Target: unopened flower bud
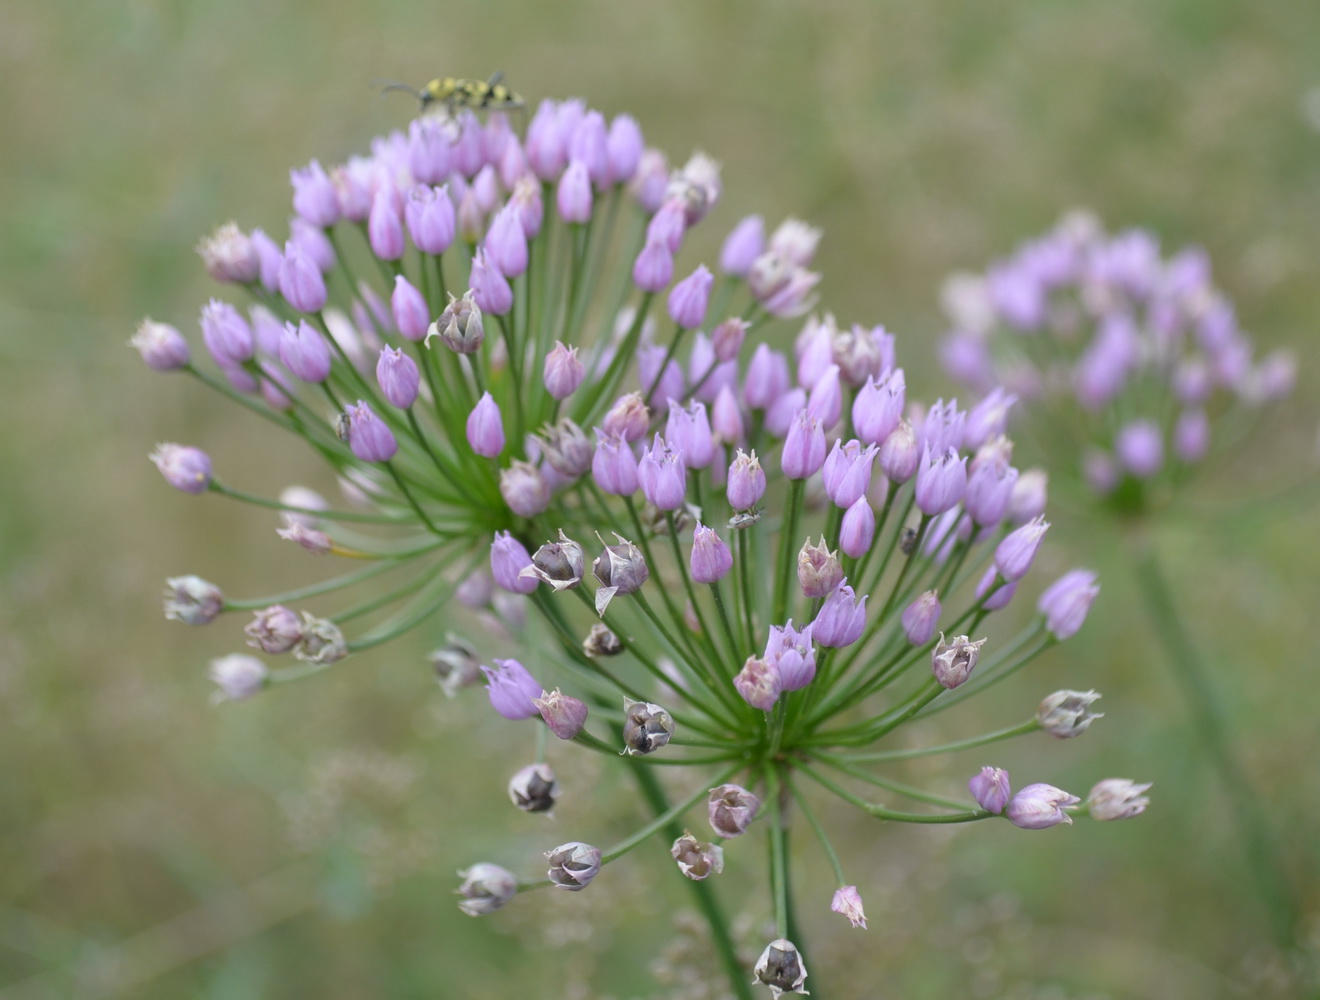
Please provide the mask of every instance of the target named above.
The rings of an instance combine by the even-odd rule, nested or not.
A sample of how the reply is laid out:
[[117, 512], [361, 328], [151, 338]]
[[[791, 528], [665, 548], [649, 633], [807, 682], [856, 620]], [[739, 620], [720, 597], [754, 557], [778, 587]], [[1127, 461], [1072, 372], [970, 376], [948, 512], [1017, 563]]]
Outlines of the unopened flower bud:
[[585, 365], [577, 358], [577, 347], [566, 347], [561, 341], [557, 341], [544, 360], [543, 382], [548, 392], [554, 399], [561, 400], [568, 398], [581, 385], [585, 375]]
[[159, 323], [147, 318], [139, 326], [129, 344], [137, 350], [146, 364], [155, 371], [168, 371], [181, 369], [190, 363], [190, 351], [187, 341], [177, 329], [169, 324]]
[[254, 620], [246, 626], [245, 631], [248, 637], [248, 645], [258, 648], [269, 654], [280, 654], [289, 652], [301, 641], [303, 632], [301, 621], [296, 613], [281, 605], [274, 605], [255, 612]]
[[673, 447], [657, 434], [650, 449], [644, 451], [638, 465], [638, 478], [641, 489], [646, 499], [660, 510], [671, 511], [679, 509], [683, 504], [687, 482], [683, 453]]
[[290, 323], [282, 329], [278, 346], [278, 353], [281, 361], [293, 375], [302, 380], [313, 383], [321, 383], [327, 379], [332, 369], [332, 360], [330, 346], [320, 332], [304, 320], [296, 326]]
[[901, 484], [910, 480], [917, 471], [921, 460], [921, 455], [912, 426], [907, 420], [901, 420], [896, 428], [879, 445], [878, 462], [887, 479], [892, 483]]
[[558, 474], [575, 481], [593, 467], [594, 446], [581, 427], [572, 420], [565, 417], [552, 426], [543, 428], [538, 438], [544, 459]]
[[693, 273], [676, 284], [670, 293], [668, 301], [669, 314], [675, 323], [683, 329], [697, 329], [704, 324], [713, 277], [709, 270], [702, 264]]
[[723, 870], [723, 850], [720, 846], [700, 842], [689, 832], [685, 832], [683, 836], [676, 840], [671, 847], [671, 854], [683, 875], [695, 881], [703, 880], [713, 874], [720, 874]]
[[1102, 696], [1093, 690], [1085, 692], [1069, 690], [1061, 690], [1048, 695], [1038, 706], [1036, 720], [1041, 728], [1057, 738], [1064, 739], [1075, 737], [1085, 731], [1094, 720], [1103, 717], [1103, 713], [1091, 713], [1088, 707]]
[[377, 380], [384, 398], [392, 405], [402, 409], [408, 409], [416, 400], [419, 392], [420, 372], [415, 362], [400, 349], [385, 346], [381, 351], [376, 370]]
[[216, 696], [217, 700], [241, 700], [252, 696], [259, 692], [266, 683], [268, 676], [267, 667], [259, 660], [247, 654], [229, 654], [231, 655], [212, 660], [208, 672], [210, 679], [219, 687]]
[[845, 583], [836, 588], [826, 597], [812, 625], [812, 638], [818, 645], [834, 648], [843, 648], [859, 640], [865, 628], [867, 595], [857, 598], [853, 588]]
[[316, 665], [329, 665], [342, 659], [349, 654], [347, 642], [338, 626], [330, 620], [316, 617], [307, 612], [303, 612], [302, 637], [292, 652], [297, 659]]
[[1007, 521], [1014, 525], [1022, 525], [1041, 515], [1045, 510], [1048, 492], [1048, 476], [1044, 469], [1034, 468], [1020, 473], [1013, 485], [1006, 514]]
[[956, 688], [966, 681], [977, 664], [981, 647], [989, 640], [985, 639], [972, 641], [966, 636], [955, 637], [952, 643], [947, 643], [942, 632], [941, 638], [934, 648], [931, 661], [934, 675], [939, 683], [946, 689]]
[[466, 438], [475, 453], [488, 458], [498, 457], [504, 449], [505, 438], [499, 406], [488, 391], [484, 393], [469, 415], [466, 424]]
[[546, 763], [537, 763], [522, 768], [512, 776], [509, 782], [508, 791], [511, 801], [521, 810], [528, 812], [551, 812], [559, 793], [559, 787], [553, 769]]
[[624, 753], [630, 755], [645, 755], [663, 747], [669, 742], [675, 731], [673, 719], [665, 709], [653, 703], [640, 702], [625, 698], [625, 721], [623, 729]]
[[846, 917], [854, 928], [867, 928], [862, 901], [856, 886], [843, 886], [836, 891], [831, 902], [831, 910]]
[[819, 543], [814, 546], [808, 541], [801, 549], [798, 560], [798, 577], [804, 596], [815, 599], [827, 597], [844, 581], [843, 572], [836, 553], [830, 552], [822, 535]]
[[446, 637], [446, 643], [427, 655], [436, 678], [447, 697], [453, 698], [461, 689], [475, 685], [482, 677], [475, 647], [450, 632]]
[[524, 461], [515, 459], [508, 467], [500, 472], [499, 491], [512, 512], [523, 517], [534, 517], [548, 508], [551, 498], [549, 485], [536, 467]]
[[550, 863], [548, 877], [555, 886], [570, 891], [579, 891], [585, 888], [599, 873], [601, 866], [601, 851], [597, 848], [581, 842], [571, 842], [560, 846], [544, 854]]
[[746, 659], [743, 669], [732, 679], [734, 686], [740, 696], [749, 704], [763, 711], [770, 711], [783, 691], [782, 678], [777, 664], [769, 660], [753, 656]]
[[492, 707], [501, 715], [510, 720], [518, 720], [536, 717], [541, 712], [535, 703], [544, 689], [516, 659], [495, 659], [495, 668], [481, 667], [488, 679], [487, 690]]
[[1085, 622], [1090, 607], [1100, 588], [1095, 584], [1096, 574], [1088, 570], [1078, 569], [1064, 574], [1041, 594], [1037, 604], [1038, 610], [1045, 616], [1047, 629], [1059, 640], [1064, 640], [1075, 634]]
[[995, 551], [994, 564], [1000, 576], [1006, 581], [1011, 583], [1020, 580], [1027, 573], [1044, 536], [1050, 525], [1041, 517], [1037, 517], [1013, 531], [1000, 542]]
[[732, 555], [727, 545], [713, 529], [698, 524], [694, 532], [690, 561], [693, 582], [709, 584], [718, 582], [731, 570], [733, 562]]
[[427, 333], [426, 342], [428, 346], [432, 336], [438, 336], [454, 352], [462, 354], [473, 354], [479, 349], [484, 339], [484, 329], [481, 310], [476, 304], [472, 292], [468, 291], [461, 299], [456, 299], [451, 292], [449, 303]]
[[1009, 800], [1011, 790], [1008, 772], [999, 768], [984, 766], [979, 773], [968, 782], [969, 790], [980, 807], [993, 814], [1001, 814]]
[[367, 402], [358, 399], [356, 405], [350, 405], [346, 413], [348, 424], [348, 441], [353, 454], [363, 462], [382, 462], [390, 460], [398, 452], [398, 443], [389, 427], [376, 415]]
[[741, 277], [746, 276], [754, 261], [764, 252], [765, 246], [764, 224], [761, 216], [751, 215], [741, 220], [728, 235], [723, 244], [720, 257], [720, 268], [726, 274]]
[[1079, 798], [1048, 784], [1038, 783], [1025, 787], [1012, 797], [1003, 814], [1015, 825], [1024, 829], [1042, 829], [1061, 824], [1072, 824], [1072, 817], [1064, 810], [1081, 802]]
[[327, 555], [333, 550], [333, 541], [327, 533], [315, 528], [307, 527], [303, 522], [296, 522], [276, 530], [277, 535], [282, 539], [295, 542], [307, 551], [314, 555]]
[[935, 591], [931, 590], [923, 593], [904, 609], [901, 616], [901, 623], [905, 634], [909, 642], [914, 645], [925, 645], [935, 633], [941, 611], [941, 605]]
[[472, 916], [486, 915], [503, 907], [517, 893], [517, 880], [513, 873], [499, 866], [488, 863], [481, 863], [458, 873], [464, 881], [456, 892], [460, 897], [459, 908], [465, 913]]
[[561, 740], [572, 740], [583, 730], [588, 713], [588, 706], [581, 700], [564, 694], [557, 688], [548, 694], [542, 690], [541, 696], [533, 700], [548, 728]]
[[606, 414], [601, 427], [606, 433], [618, 435], [628, 442], [634, 442], [644, 436], [649, 426], [650, 412], [639, 392], [632, 392], [620, 397]]
[[602, 623], [595, 623], [583, 643], [583, 649], [587, 656], [596, 657], [617, 655], [623, 651], [624, 647], [618, 636]]
[[731, 507], [736, 511], [749, 510], [759, 502], [766, 490], [766, 476], [754, 451], [749, 455], [739, 448], [729, 469], [727, 484], [727, 496]]
[[198, 494], [206, 492], [209, 487], [211, 478], [211, 460], [206, 453], [197, 448], [170, 443], [162, 443], [148, 456], [156, 465], [167, 482], [176, 489], [187, 493]]
[[532, 564], [530, 555], [524, 546], [507, 531], [496, 534], [491, 547], [491, 571], [496, 584], [504, 590], [518, 594], [528, 594], [535, 590], [538, 585], [537, 579], [524, 577], [521, 572]]
[[738, 836], [745, 832], [757, 813], [761, 804], [759, 798], [740, 786], [733, 784], [725, 784], [710, 790], [708, 805], [708, 816], [710, 824], [716, 834], [726, 839]]
[[521, 576], [532, 577], [548, 584], [557, 592], [577, 586], [581, 581], [586, 566], [582, 546], [567, 537], [561, 529], [558, 542], [549, 542], [539, 548], [532, 558], [531, 565], [522, 569]]
[[1104, 779], [1092, 788], [1086, 801], [1086, 806], [1092, 819], [1104, 821], [1132, 818], [1144, 812], [1150, 802], [1144, 793], [1152, 787], [1152, 783], [1137, 784], [1128, 779]]
[[785, 992], [804, 994], [808, 992], [803, 987], [808, 974], [796, 946], [790, 941], [781, 938], [771, 942], [763, 951], [754, 968], [755, 979], [754, 984], [758, 982], [770, 988], [772, 1000], [777, 1000]]
[[278, 282], [281, 295], [296, 310], [306, 313], [317, 313], [325, 306], [328, 295], [323, 275], [314, 260], [297, 242], [288, 241], [278, 273]]
[[260, 261], [249, 237], [232, 221], [220, 227], [211, 235], [201, 240], [196, 249], [202, 258], [207, 271], [216, 281], [244, 284], [256, 281], [260, 272]]
[[167, 579], [164, 603], [164, 611], [166, 619], [180, 621], [190, 625], [205, 625], [216, 619], [224, 608], [224, 599], [221, 590], [215, 584], [193, 575]]
[[720, 322], [711, 332], [711, 340], [715, 358], [722, 364], [736, 359], [746, 336], [748, 323], [741, 318], [733, 317]]
[[824, 430], [820, 421], [808, 414], [807, 410], [803, 408], [791, 422], [782, 450], [781, 467], [784, 475], [790, 479], [806, 479], [821, 469], [826, 456]]

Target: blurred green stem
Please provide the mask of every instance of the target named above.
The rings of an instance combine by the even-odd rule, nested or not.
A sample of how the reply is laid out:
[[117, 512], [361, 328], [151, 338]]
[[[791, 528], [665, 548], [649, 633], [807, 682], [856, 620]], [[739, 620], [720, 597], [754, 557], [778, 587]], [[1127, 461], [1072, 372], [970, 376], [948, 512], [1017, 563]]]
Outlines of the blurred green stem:
[[1225, 716], [1210, 675], [1175, 604], [1150, 534], [1136, 531], [1128, 537], [1134, 575], [1153, 629], [1164, 650], [1200, 743], [1224, 787], [1261, 899], [1268, 911], [1277, 943], [1285, 949], [1294, 949], [1299, 941], [1297, 906], [1268, 825], [1266, 810], [1237, 758]]

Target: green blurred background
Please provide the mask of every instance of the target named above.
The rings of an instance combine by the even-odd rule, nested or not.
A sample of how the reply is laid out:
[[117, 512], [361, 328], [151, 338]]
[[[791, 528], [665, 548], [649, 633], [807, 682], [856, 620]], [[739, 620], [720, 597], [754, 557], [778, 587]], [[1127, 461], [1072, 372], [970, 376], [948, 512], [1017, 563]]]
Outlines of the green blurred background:
[[[1202, 491], [1224, 501], [1314, 475], [1320, 377], [1320, 6], [1297, 0], [680, 2], [440, 3], [9, 0], [0, 37], [0, 469], [0, 755], [0, 998], [700, 997], [708, 960], [660, 844], [574, 898], [536, 894], [485, 921], [461, 917], [453, 903], [454, 869], [484, 857], [526, 870], [552, 837], [610, 842], [636, 819], [627, 782], [578, 753], [554, 758], [569, 792], [552, 829], [508, 807], [503, 782], [531, 751], [473, 697], [446, 703], [420, 657], [437, 633], [369, 652], [322, 679], [218, 710], [207, 703], [206, 660], [239, 647], [235, 623], [195, 631], [161, 619], [157, 597], [163, 577], [195, 571], [243, 597], [309, 581], [322, 568], [292, 556], [260, 512], [168, 490], [144, 457], [159, 439], [204, 445], [235, 483], [271, 493], [292, 480], [326, 487], [310, 454], [182, 378], [152, 375], [124, 345], [143, 314], [193, 330], [199, 305], [214, 291], [191, 247], [224, 220], [283, 232], [290, 165], [341, 159], [409, 117], [408, 102], [377, 100], [372, 77], [484, 76], [497, 67], [527, 97], [581, 95], [609, 114], [628, 110], [673, 158], [700, 147], [724, 163], [725, 199], [694, 240], [708, 258], [741, 214], [799, 215], [825, 228], [823, 301], [845, 321], [883, 322], [895, 332], [914, 397], [951, 391], [935, 364], [939, 282], [949, 270], [979, 267], [1075, 205], [1093, 208], [1112, 226], [1151, 225], [1169, 247], [1200, 241], [1262, 349], [1291, 344], [1302, 362], [1299, 392]], [[1056, 570], [1081, 561], [1102, 571], [1103, 594], [1083, 634], [929, 735], [960, 735], [1011, 723], [1054, 687], [1101, 688], [1107, 717], [1080, 741], [1026, 740], [996, 755], [1014, 773], [1081, 791], [1110, 774], [1156, 781], [1154, 805], [1141, 821], [1027, 833], [992, 823], [963, 830], [887, 829], [834, 809], [829, 820], [866, 902], [872, 930], [851, 931], [825, 909], [834, 886], [804, 836], [800, 882], [813, 980], [828, 997], [1286, 997], [1222, 794], [1202, 766], [1179, 699], [1144, 624], [1115, 538], [1078, 513], [1058, 512], [1048, 562]], [[1245, 764], [1270, 812], [1315, 940], [1320, 809], [1314, 639], [1320, 518], [1314, 510], [1171, 526], [1159, 536], [1199, 642], [1210, 654]], [[767, 904], [758, 861], [724, 877], [723, 898], [759, 950]], [[950, 789], [984, 761], [972, 754], [909, 773]]]

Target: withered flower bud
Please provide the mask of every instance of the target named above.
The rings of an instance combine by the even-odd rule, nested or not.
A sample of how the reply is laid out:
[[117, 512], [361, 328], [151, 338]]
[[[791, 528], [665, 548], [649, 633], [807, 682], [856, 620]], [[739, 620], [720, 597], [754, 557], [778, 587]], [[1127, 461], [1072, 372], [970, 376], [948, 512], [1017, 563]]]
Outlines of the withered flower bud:
[[569, 842], [544, 854], [550, 862], [548, 877], [555, 886], [570, 891], [579, 891], [585, 888], [599, 872], [601, 867], [601, 851], [597, 848], [581, 842]]
[[582, 730], [588, 714], [588, 707], [582, 700], [563, 694], [557, 687], [553, 692], [547, 693], [543, 691], [540, 697], [532, 700], [548, 727], [560, 740], [569, 740], [575, 738]]
[[428, 656], [438, 682], [447, 696], [452, 698], [463, 688], [474, 685], [481, 680], [480, 665], [475, 648], [463, 639], [451, 633], [447, 633], [445, 645], [434, 650]]
[[675, 731], [673, 719], [665, 709], [653, 703], [640, 702], [625, 698], [625, 723], [623, 729], [625, 748], [624, 754], [648, 754], [666, 745]]
[[786, 992], [804, 994], [808, 992], [803, 987], [807, 974], [799, 952], [792, 942], [782, 938], [771, 942], [762, 953], [754, 968], [756, 979], [752, 982], [769, 986], [774, 999]]
[[517, 808], [527, 812], [550, 812], [559, 794], [559, 788], [555, 774], [549, 764], [539, 763], [524, 767], [514, 774], [509, 783], [508, 790], [511, 799]]
[[710, 824], [716, 834], [726, 839], [738, 836], [745, 832], [759, 809], [761, 804], [759, 798], [740, 786], [733, 784], [725, 784], [710, 790], [708, 815]]
[[624, 647], [618, 636], [602, 623], [596, 623], [591, 628], [589, 635], [583, 642], [583, 649], [586, 655], [594, 657], [617, 655], [623, 651]]
[[947, 643], [942, 632], [941, 638], [933, 650], [931, 662], [934, 675], [939, 683], [946, 689], [956, 688], [966, 681], [977, 664], [981, 647], [986, 643], [986, 639], [972, 641], [966, 636], [955, 637], [951, 643]]
[[503, 907], [517, 893], [517, 880], [513, 873], [499, 866], [488, 863], [479, 863], [458, 874], [465, 880], [456, 892], [460, 897], [459, 908], [465, 913], [472, 916], [486, 915]]
[[570, 419], [564, 418], [554, 425], [544, 427], [538, 436], [544, 460], [563, 476], [576, 480], [591, 469], [595, 446], [578, 425]]
[[584, 553], [581, 545], [567, 537], [561, 529], [558, 542], [549, 542], [539, 548], [532, 556], [532, 565], [524, 567], [519, 576], [538, 579], [550, 585], [557, 592], [577, 586], [582, 581], [585, 565]]
[[1048, 695], [1037, 708], [1036, 719], [1041, 728], [1056, 738], [1065, 739], [1077, 736], [1084, 732], [1095, 719], [1103, 717], [1103, 713], [1091, 713], [1088, 707], [1102, 696], [1096, 691], [1083, 692], [1070, 690], [1061, 690]]
[[602, 554], [593, 561], [592, 568], [594, 576], [603, 585], [597, 591], [595, 604], [597, 612], [602, 615], [611, 599], [618, 594], [630, 594], [639, 590], [649, 577], [649, 570], [641, 551], [632, 543], [616, 533], [619, 544], [606, 547]]
[[695, 881], [703, 880], [712, 874], [720, 874], [723, 870], [723, 849], [719, 846], [700, 842], [689, 832], [685, 831], [684, 835], [675, 841], [671, 849], [671, 854], [683, 875]]
[[843, 572], [836, 553], [830, 553], [823, 536], [818, 545], [812, 545], [809, 540], [801, 549], [798, 560], [798, 577], [804, 595], [811, 598], [824, 598], [835, 590], [843, 580]]
[[451, 350], [461, 354], [472, 354], [479, 349], [484, 338], [484, 330], [482, 314], [469, 290], [460, 300], [449, 294], [450, 301], [437, 321], [432, 324], [426, 335], [425, 343], [429, 348], [430, 338], [438, 335]]
[[347, 656], [349, 651], [346, 641], [340, 629], [330, 620], [316, 617], [307, 612], [303, 612], [303, 637], [294, 649], [294, 656], [298, 659], [312, 664], [329, 665]]

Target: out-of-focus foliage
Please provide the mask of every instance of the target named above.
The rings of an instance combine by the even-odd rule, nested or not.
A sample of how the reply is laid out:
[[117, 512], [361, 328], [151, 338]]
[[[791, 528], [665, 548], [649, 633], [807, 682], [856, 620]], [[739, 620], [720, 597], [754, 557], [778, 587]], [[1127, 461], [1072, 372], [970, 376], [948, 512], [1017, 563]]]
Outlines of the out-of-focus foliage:
[[[143, 314], [188, 327], [211, 289], [191, 246], [220, 221], [283, 228], [289, 166], [340, 157], [412, 113], [406, 99], [377, 100], [372, 77], [484, 76], [499, 67], [527, 97], [583, 95], [607, 112], [631, 111], [653, 141], [679, 155], [695, 144], [724, 162], [725, 202], [696, 238], [715, 242], [746, 209], [799, 214], [825, 227], [823, 299], [845, 321], [883, 322], [897, 333], [913, 396], [951, 391], [935, 365], [939, 282], [948, 270], [980, 266], [1077, 204], [1095, 209], [1109, 226], [1150, 225], [1172, 246], [1199, 241], [1262, 350], [1290, 343], [1300, 356], [1300, 389], [1239, 460], [1204, 486], [1205, 501], [1259, 494], [1315, 469], [1320, 307], [1320, 8], [1295, 0], [1122, 0], [1118, 2], [700, 3], [230, 4], [18, 0], [6, 8], [0, 47], [0, 470], [0, 756], [9, 764], [0, 787], [0, 998], [643, 996], [657, 989], [647, 964], [664, 956], [673, 976], [709, 960], [674, 911], [686, 900], [662, 867], [630, 859], [584, 894], [528, 897], [490, 920], [471, 921], [452, 905], [453, 870], [481, 856], [525, 869], [558, 834], [506, 804], [502, 783], [531, 750], [475, 693], [447, 703], [427, 674], [422, 639], [392, 645], [319, 682], [217, 709], [207, 704], [206, 657], [232, 651], [233, 637], [163, 622], [155, 598], [164, 576], [196, 571], [241, 596], [307, 581], [304, 562], [257, 512], [169, 491], [144, 459], [156, 439], [204, 443], [218, 464], [271, 491], [317, 463], [180, 378], [150, 374], [124, 345]], [[1134, 607], [1123, 562], [1071, 515], [1058, 568], [1083, 560], [1101, 571], [1105, 589], [1084, 634], [976, 705], [985, 728], [1010, 722], [1054, 687], [1100, 687], [1108, 715], [1042, 779], [1077, 791], [1112, 773], [1156, 781], [1156, 804], [1139, 822], [1036, 833], [1002, 829], [885, 831], [840, 814], [872, 928], [865, 940], [830, 914], [828, 869], [799, 836], [810, 879], [798, 883], [816, 985], [829, 995], [1068, 997], [1270, 995], [1268, 942], [1217, 787], [1201, 767], [1177, 699]], [[1315, 925], [1314, 831], [1320, 824], [1311, 656], [1320, 515], [1273, 512], [1174, 525], [1164, 538], [1184, 607], [1213, 661], [1247, 767], [1268, 802]], [[554, 831], [629, 829], [631, 789], [556, 758], [565, 790]], [[937, 765], [952, 788], [988, 759]]]

